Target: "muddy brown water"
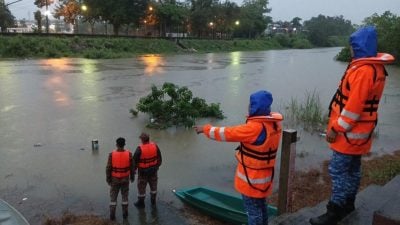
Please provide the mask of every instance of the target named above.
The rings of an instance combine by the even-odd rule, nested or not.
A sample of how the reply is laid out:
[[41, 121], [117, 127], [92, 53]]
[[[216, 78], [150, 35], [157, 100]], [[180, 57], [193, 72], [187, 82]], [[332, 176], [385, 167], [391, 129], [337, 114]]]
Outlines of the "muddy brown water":
[[[242, 123], [245, 119], [249, 94], [260, 89], [266, 89], [272, 92], [274, 97], [273, 110], [284, 113], [291, 98], [304, 99], [307, 92], [317, 91], [322, 103], [326, 108], [346, 67], [346, 63], [337, 62], [333, 59], [341, 48], [323, 48], [307, 50], [290, 50], [165, 56], [157, 55], [148, 55], [135, 58], [110, 60], [69, 59], [19, 60], [4, 60], [0, 62], [0, 197], [8, 201], [23, 213], [32, 224], [40, 224], [44, 215], [55, 216], [67, 210], [75, 212], [88, 212], [106, 216], [108, 211], [108, 187], [105, 181], [105, 166], [108, 154], [115, 147], [115, 139], [121, 136], [127, 138], [127, 147], [134, 150], [139, 143], [138, 135], [144, 130], [151, 134], [151, 139], [159, 144], [164, 160], [159, 172], [159, 206], [155, 211], [148, 208], [143, 213], [134, 208], [132, 203], [136, 198], [136, 183], [131, 185], [130, 200], [130, 224], [191, 224], [181, 212], [182, 204], [170, 190], [186, 187], [201, 185], [233, 193], [233, 178], [235, 166], [234, 151], [237, 143], [218, 143], [197, 135], [192, 129], [172, 128], [165, 130], [149, 130], [145, 126], [150, 119], [142, 113], [136, 118], [131, 117], [129, 109], [135, 106], [139, 99], [149, 93], [152, 84], [159, 86], [166, 82], [172, 82], [180, 86], [187, 86], [195, 96], [203, 98], [209, 103], [219, 103], [227, 118], [223, 120], [201, 119], [198, 124], [232, 125]], [[400, 67], [388, 66], [389, 75], [381, 105], [377, 139], [374, 144], [374, 154], [385, 154], [400, 148], [400, 120]], [[324, 160], [329, 158], [330, 152], [323, 138], [317, 133], [312, 134], [296, 127], [300, 139], [296, 146], [297, 154], [296, 169], [305, 169], [318, 166]], [[99, 150], [92, 151], [90, 142], [94, 139], [99, 139]]]

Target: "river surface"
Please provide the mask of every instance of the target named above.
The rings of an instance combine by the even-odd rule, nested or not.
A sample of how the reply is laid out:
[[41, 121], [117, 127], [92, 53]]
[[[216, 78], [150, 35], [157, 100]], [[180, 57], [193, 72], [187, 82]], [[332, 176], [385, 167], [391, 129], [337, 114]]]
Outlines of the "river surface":
[[[32, 224], [39, 224], [45, 215], [54, 216], [66, 211], [95, 213], [104, 216], [108, 214], [109, 188], [105, 181], [105, 168], [108, 154], [115, 146], [115, 139], [121, 136], [127, 138], [127, 147], [134, 150], [139, 143], [138, 135], [143, 131], [150, 133], [152, 140], [158, 143], [163, 155], [163, 164], [159, 172], [159, 207], [155, 210], [146, 209], [147, 214], [139, 211], [132, 204], [136, 197], [136, 182], [130, 187], [130, 224], [191, 224], [181, 213], [182, 204], [170, 191], [179, 188], [200, 185], [234, 193], [233, 180], [235, 166], [234, 151], [237, 143], [217, 143], [195, 133], [192, 129], [172, 128], [165, 130], [151, 130], [145, 127], [149, 120], [147, 115], [139, 113], [138, 117], [132, 117], [128, 110], [136, 106], [140, 98], [150, 93], [151, 85], [161, 86], [165, 82], [171, 82], [181, 86], [187, 86], [195, 96], [203, 98], [209, 103], [219, 103], [226, 116], [225, 120], [201, 119], [198, 124], [211, 123], [215, 125], [234, 125], [244, 122], [247, 111], [249, 94], [260, 89], [266, 89], [273, 93], [274, 99], [272, 109], [283, 113], [292, 98], [303, 100], [308, 93], [315, 91], [319, 95], [322, 105], [326, 108], [347, 65], [333, 59], [341, 48], [324, 48], [307, 50], [290, 50], [183, 55], [148, 55], [135, 58], [110, 60], [70, 59], [20, 60], [0, 60], [0, 197], [8, 201], [23, 213]], [[400, 148], [400, 67], [387, 66], [389, 76], [380, 108], [380, 118], [373, 150], [375, 155], [390, 153]], [[299, 128], [298, 133], [296, 169], [318, 168], [322, 161], [329, 158], [330, 152], [323, 138], [317, 133], [308, 133]], [[99, 150], [92, 151], [90, 142], [94, 139], [99, 139]]]

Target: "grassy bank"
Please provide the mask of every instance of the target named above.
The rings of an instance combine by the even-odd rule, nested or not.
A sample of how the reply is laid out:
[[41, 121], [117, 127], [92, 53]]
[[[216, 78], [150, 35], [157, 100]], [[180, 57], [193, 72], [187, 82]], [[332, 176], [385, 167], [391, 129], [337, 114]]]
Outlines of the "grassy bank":
[[149, 39], [118, 37], [95, 37], [51, 36], [26, 36], [18, 35], [16, 36], [0, 36], [0, 58], [48, 58], [71, 57], [96, 58], [118, 58], [129, 57], [142, 54], [172, 54], [188, 52], [221, 52], [242, 51], [265, 50], [282, 48], [279, 42], [275, 39], [243, 40], [181, 40], [179, 46], [175, 40], [157, 39]]

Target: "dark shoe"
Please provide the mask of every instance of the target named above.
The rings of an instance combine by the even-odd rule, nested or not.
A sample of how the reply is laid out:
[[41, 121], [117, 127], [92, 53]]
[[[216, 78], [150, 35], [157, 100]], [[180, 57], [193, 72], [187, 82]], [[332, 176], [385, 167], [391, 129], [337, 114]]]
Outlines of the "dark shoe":
[[116, 206], [110, 206], [110, 220], [115, 221], [115, 218]]
[[327, 206], [327, 212], [317, 217], [312, 218], [308, 221], [313, 225], [337, 225], [337, 223], [347, 215], [344, 208], [337, 205], [335, 203], [329, 202]]
[[143, 197], [139, 197], [137, 202], [134, 203], [134, 205], [138, 208], [144, 208], [145, 207], [144, 198]]
[[123, 213], [123, 219], [127, 219], [128, 217], [128, 205], [122, 205]]
[[347, 215], [354, 211], [355, 209], [355, 199], [347, 199], [345, 205], [344, 204], [344, 208], [346, 215]]

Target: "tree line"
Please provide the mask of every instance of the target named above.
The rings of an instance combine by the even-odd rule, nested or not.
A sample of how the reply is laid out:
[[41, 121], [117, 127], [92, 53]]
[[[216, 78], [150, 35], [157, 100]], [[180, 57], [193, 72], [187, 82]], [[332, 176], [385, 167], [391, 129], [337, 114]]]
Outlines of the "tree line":
[[[152, 32], [157, 32], [156, 36], [165, 37], [169, 33], [184, 33], [191, 37], [200, 38], [219, 38], [223, 39], [238, 38], [255, 38], [265, 36], [278, 36], [277, 40], [285, 47], [306, 46], [326, 47], [335, 46], [342, 46], [348, 44], [348, 36], [358, 27], [342, 16], [332, 16], [319, 15], [303, 22], [301, 18], [295, 17], [290, 21], [273, 21], [268, 14], [272, 9], [268, 8], [269, 0], [244, 0], [242, 5], [238, 6], [235, 2], [218, 0], [187, 0], [180, 2], [173, 0], [112, 0], [61, 0], [56, 3], [52, 0], [35, 0], [34, 4], [39, 8], [47, 7], [56, 4], [52, 13], [55, 18], [61, 19], [69, 24], [78, 25], [77, 20], [84, 21], [91, 25], [92, 33], [98, 24], [111, 24], [114, 34], [117, 35], [123, 31], [128, 31], [148, 26], [153, 28]], [[365, 19], [362, 25], [371, 24], [377, 26], [379, 37], [379, 47], [397, 56], [400, 48], [400, 17], [388, 11], [381, 15], [375, 14]], [[12, 27], [15, 19], [6, 5], [0, 5], [0, 24], [4, 33], [6, 27]], [[38, 24], [38, 33], [42, 26], [44, 16], [39, 10], [34, 13]]]

